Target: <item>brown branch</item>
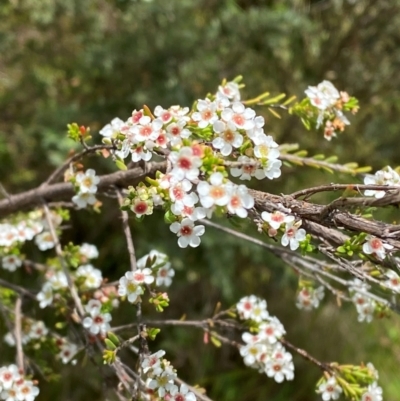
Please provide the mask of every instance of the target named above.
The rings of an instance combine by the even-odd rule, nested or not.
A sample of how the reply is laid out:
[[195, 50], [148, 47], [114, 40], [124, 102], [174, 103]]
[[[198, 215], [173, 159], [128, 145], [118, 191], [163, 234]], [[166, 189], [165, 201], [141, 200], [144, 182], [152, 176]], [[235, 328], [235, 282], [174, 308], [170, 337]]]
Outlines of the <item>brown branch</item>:
[[[394, 225], [378, 221], [370, 220], [357, 215], [349, 213], [347, 210], [341, 211], [335, 207], [343, 208], [357, 206], [397, 206], [400, 201], [400, 192], [389, 194], [380, 199], [364, 197], [358, 198], [339, 198], [338, 202], [334, 204], [334, 207], [312, 203], [292, 198], [291, 196], [280, 195], [276, 195], [250, 189], [249, 191], [255, 200], [255, 206], [258, 211], [264, 211], [273, 212], [280, 209], [278, 205], [282, 205], [286, 209], [290, 209], [291, 213], [306, 222], [316, 223], [327, 228], [335, 229], [339, 227], [357, 233], [364, 232], [381, 238], [385, 240], [396, 248], [400, 250], [400, 225]], [[334, 232], [324, 233], [321, 229], [319, 234], [328, 240], [328, 242], [333, 240], [330, 236]], [[313, 227], [317, 235], [318, 227], [314, 225]]]
[[[10, 196], [9, 198], [0, 200], [0, 219], [15, 212], [41, 205], [43, 201], [49, 202], [70, 200], [75, 193], [71, 183], [59, 183], [50, 185], [43, 185], [28, 191], [18, 194]], [[145, 177], [154, 175], [156, 171], [165, 171], [167, 162], [153, 162], [147, 164], [146, 170], [141, 167], [136, 167], [130, 170], [116, 172], [111, 174], [100, 176], [100, 181], [98, 185], [98, 192], [101, 193], [114, 188], [115, 186], [123, 188], [130, 185], [134, 185]]]
[[[86, 155], [100, 150], [107, 149], [112, 149], [115, 147], [111, 145], [96, 145], [91, 147], [86, 147], [84, 150], [79, 153], [74, 155], [69, 158], [58, 168], [52, 173], [44, 183], [43, 185], [48, 185], [56, 181], [60, 176], [68, 167], [70, 164], [81, 159], [82, 158]], [[83, 144], [87, 145], [83, 142]]]
[[[125, 235], [130, 261], [131, 271], [135, 271], [137, 268], [136, 258], [134, 245], [131, 232], [129, 225], [129, 218], [128, 214], [125, 210], [121, 210], [123, 230]], [[121, 208], [123, 205], [123, 197], [121, 191], [117, 189], [116, 192], [118, 199], [118, 201]]]

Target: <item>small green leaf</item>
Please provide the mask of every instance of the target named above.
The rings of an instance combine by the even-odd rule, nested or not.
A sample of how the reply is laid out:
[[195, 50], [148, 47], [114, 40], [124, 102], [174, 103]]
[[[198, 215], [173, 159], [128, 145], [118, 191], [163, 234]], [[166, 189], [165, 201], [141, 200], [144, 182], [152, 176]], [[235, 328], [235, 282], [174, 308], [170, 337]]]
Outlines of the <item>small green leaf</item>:
[[116, 163], [117, 168], [121, 170], [127, 170], [127, 166], [125, 164], [122, 160], [117, 159], [115, 163]]

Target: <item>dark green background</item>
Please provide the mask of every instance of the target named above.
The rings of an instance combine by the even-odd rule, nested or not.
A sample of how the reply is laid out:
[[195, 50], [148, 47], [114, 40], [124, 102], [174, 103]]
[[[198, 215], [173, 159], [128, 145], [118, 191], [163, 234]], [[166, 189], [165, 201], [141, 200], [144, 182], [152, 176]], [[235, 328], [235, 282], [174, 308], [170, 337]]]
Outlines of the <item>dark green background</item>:
[[[378, 169], [388, 164], [397, 166], [400, 98], [400, 24], [399, 3], [395, 0], [322, 1], [192, 0], [2, 0], [0, 6], [0, 181], [11, 194], [39, 185], [50, 171], [62, 162], [73, 145], [65, 136], [66, 124], [72, 122], [90, 126], [96, 141], [100, 141], [97, 131], [116, 116], [126, 120], [132, 110], [146, 104], [150, 106], [191, 105], [194, 100], [214, 91], [221, 80], [243, 74], [246, 85], [244, 96], [251, 97], [263, 91], [302, 96], [306, 87], [327, 79], [360, 100], [361, 109], [346, 132], [331, 142], [324, 141], [321, 133], [307, 132], [295, 117], [285, 116], [280, 122], [262, 109], [256, 111], [266, 116], [266, 132], [274, 135], [278, 143], [297, 142], [311, 153], [337, 154], [343, 162], [355, 161]], [[228, 307], [245, 295], [253, 293], [267, 299], [270, 312], [285, 324], [289, 340], [324, 361], [353, 362], [372, 361], [379, 370], [386, 400], [396, 400], [400, 391], [398, 372], [400, 357], [398, 317], [359, 324], [353, 305], [337, 307], [335, 299], [328, 295], [320, 311], [299, 312], [294, 305], [298, 277], [266, 251], [208, 228], [200, 248], [181, 250], [158, 212], [140, 224], [131, 220], [138, 256], [154, 248], [170, 254], [177, 278], [170, 290], [171, 305], [165, 315], [175, 319], [186, 313], [189, 319], [210, 316], [217, 301]], [[218, 401], [248, 400], [301, 401], [321, 399], [313, 390], [320, 373], [316, 368], [295, 356], [296, 376], [293, 382], [280, 385], [244, 366], [236, 351], [227, 347], [218, 349], [202, 344], [202, 333], [193, 329], [164, 329], [152, 349], [163, 348], [183, 379], [206, 387], [211, 398]], [[101, 254], [95, 265], [112, 280], [119, 279], [128, 268], [128, 258], [115, 201], [106, 198], [102, 215], [83, 211], [72, 215], [73, 227], [65, 232], [63, 241], [96, 243]], [[98, 369], [89, 362], [84, 365], [81, 360], [76, 368], [65, 367], [59, 383], [47, 383], [39, 376], [41, 392], [37, 400], [104, 400]], [[351, 177], [323, 174], [314, 170], [284, 168], [281, 179], [259, 185], [260, 189], [280, 193], [322, 183], [354, 181]], [[39, 289], [41, 279], [25, 272], [13, 275], [0, 271], [5, 278]], [[113, 314], [113, 324], [134, 322], [134, 307], [125, 307]], [[90, 159], [87, 163], [101, 173], [115, 170], [111, 162]], [[0, 342], [0, 366], [13, 360], [12, 350]], [[33, 305], [25, 305], [26, 312], [38, 319], [50, 316]], [[255, 227], [248, 227], [247, 231], [255, 235]]]

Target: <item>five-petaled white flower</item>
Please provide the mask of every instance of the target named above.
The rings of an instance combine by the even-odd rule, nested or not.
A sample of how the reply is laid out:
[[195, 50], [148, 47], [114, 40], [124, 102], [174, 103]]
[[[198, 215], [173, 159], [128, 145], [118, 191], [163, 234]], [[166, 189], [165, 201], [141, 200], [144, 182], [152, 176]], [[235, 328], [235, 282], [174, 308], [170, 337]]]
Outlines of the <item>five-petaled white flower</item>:
[[193, 221], [188, 218], [184, 218], [181, 223], [175, 222], [171, 224], [170, 229], [172, 232], [177, 234], [178, 238], [178, 243], [179, 247], [184, 248], [188, 246], [195, 247], [199, 246], [201, 241], [199, 237], [203, 235], [205, 231], [204, 225], [195, 226]]

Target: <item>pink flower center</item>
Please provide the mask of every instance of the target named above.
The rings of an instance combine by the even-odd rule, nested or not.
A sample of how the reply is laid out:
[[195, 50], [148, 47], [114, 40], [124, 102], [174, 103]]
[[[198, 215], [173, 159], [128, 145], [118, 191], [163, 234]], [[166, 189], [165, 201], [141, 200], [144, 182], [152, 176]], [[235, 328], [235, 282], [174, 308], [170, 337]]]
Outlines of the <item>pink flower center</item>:
[[94, 323], [99, 324], [103, 323], [103, 321], [104, 321], [102, 316], [99, 315], [97, 316], [93, 319]]
[[278, 223], [282, 223], [284, 220], [284, 215], [278, 212], [276, 212], [271, 215], [271, 220]]
[[192, 166], [191, 160], [189, 158], [185, 157], [181, 157], [178, 162], [178, 166], [182, 169], [184, 169], [189, 170]]
[[248, 311], [252, 309], [253, 305], [252, 307], [252, 303], [248, 302], [245, 302], [243, 306], [245, 310], [249, 310]]
[[207, 121], [211, 119], [213, 116], [213, 114], [211, 110], [204, 110], [201, 114], [203, 120]]
[[145, 275], [144, 274], [140, 272], [136, 272], [134, 275], [135, 282], [136, 281], [140, 282], [144, 281], [145, 277]]
[[380, 249], [382, 246], [382, 242], [377, 238], [375, 238], [370, 241], [370, 243], [371, 247], [376, 251]]
[[224, 137], [225, 141], [231, 143], [235, 139], [235, 135], [234, 134], [231, 130], [228, 130], [224, 132]]
[[188, 236], [192, 235], [193, 230], [192, 229], [190, 226], [182, 226], [180, 231], [182, 236]]
[[215, 199], [218, 199], [224, 196], [225, 195], [225, 191], [222, 187], [216, 186], [214, 187], [212, 187], [210, 191], [210, 196]]
[[287, 236], [290, 238], [294, 237], [296, 232], [297, 231], [293, 228], [290, 228], [290, 229], [286, 231]]
[[135, 213], [139, 214], [143, 214], [147, 211], [148, 207], [148, 205], [143, 201], [139, 201], [139, 202], [135, 204], [134, 211]]
[[233, 122], [238, 126], [243, 126], [245, 123], [245, 117], [244, 119], [243, 115], [239, 114], [234, 114], [234, 116], [232, 118]]
[[141, 136], [146, 137], [150, 136], [152, 133], [152, 129], [151, 127], [147, 125], [147, 126], [142, 127], [139, 131]]
[[242, 204], [240, 199], [239, 196], [233, 196], [230, 201], [230, 205], [234, 208], [238, 208], [241, 207]]
[[142, 119], [143, 113], [139, 111], [140, 112], [133, 112], [132, 115], [132, 122], [135, 124], [137, 124], [139, 121], [141, 117]]
[[175, 186], [172, 191], [173, 195], [174, 196], [176, 200], [182, 200], [185, 195], [185, 192], [179, 186]]
[[178, 126], [174, 126], [170, 131], [170, 133], [174, 136], [179, 136], [181, 131], [179, 127]]

